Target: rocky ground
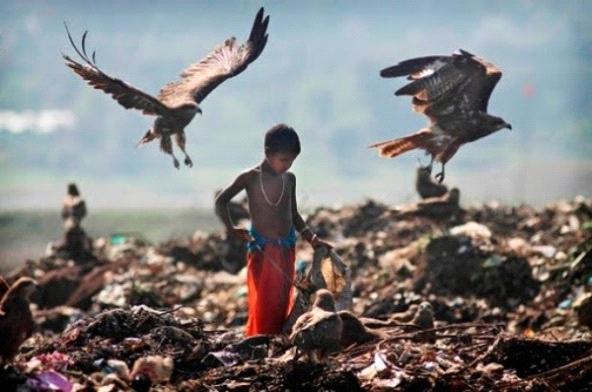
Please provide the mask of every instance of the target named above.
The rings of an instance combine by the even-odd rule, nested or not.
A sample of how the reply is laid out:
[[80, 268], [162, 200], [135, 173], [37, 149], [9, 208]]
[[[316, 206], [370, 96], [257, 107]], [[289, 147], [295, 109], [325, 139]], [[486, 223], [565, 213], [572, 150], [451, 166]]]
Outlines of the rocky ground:
[[[260, 336], [244, 340], [242, 329], [246, 320], [246, 294], [243, 246], [218, 234], [203, 234], [155, 245], [124, 237], [98, 238], [77, 249], [57, 246], [46, 258], [28, 262], [24, 268], [7, 278], [10, 283], [20, 276], [34, 277], [40, 285], [31, 305], [37, 326], [33, 335], [23, 343], [17, 356], [0, 371], [1, 390], [160, 390], [210, 391], [215, 390], [282, 390], [523, 391], [592, 391], [592, 200], [579, 197], [537, 209], [524, 205], [512, 207], [492, 203], [463, 209], [445, 197], [396, 208], [374, 202], [336, 208], [319, 208], [306, 217], [310, 226], [335, 245], [335, 252], [350, 266], [353, 300], [352, 313], [361, 321], [366, 340], [355, 330], [342, 348], [321, 362], [293, 359], [294, 350], [285, 336]], [[430, 302], [436, 324], [420, 329], [413, 322], [419, 303]], [[313, 253], [305, 244], [298, 244], [297, 260], [311, 261]]]

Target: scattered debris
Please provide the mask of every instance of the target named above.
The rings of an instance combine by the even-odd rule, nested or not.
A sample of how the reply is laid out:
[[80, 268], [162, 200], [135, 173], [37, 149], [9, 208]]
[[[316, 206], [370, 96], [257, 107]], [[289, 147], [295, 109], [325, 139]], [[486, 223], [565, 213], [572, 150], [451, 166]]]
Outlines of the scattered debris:
[[[229, 242], [222, 233], [197, 233], [190, 239], [173, 239], [156, 246], [128, 235], [92, 241], [92, 257], [80, 259], [60, 252], [27, 263], [0, 286], [0, 296], [20, 277], [31, 277], [39, 282], [40, 293], [32, 296], [33, 335], [16, 347], [14, 360], [0, 368], [0, 389], [125, 390], [147, 391], [151, 388], [166, 391], [253, 390], [387, 390], [570, 391], [587, 390], [592, 373], [591, 297], [592, 293], [592, 200], [579, 197], [569, 202], [560, 202], [537, 210], [528, 206], [506, 207], [497, 203], [461, 208], [451, 192], [404, 207], [393, 208], [370, 200], [358, 206], [316, 209], [307, 218], [307, 223], [336, 245], [332, 253], [313, 252], [306, 244], [298, 243], [296, 260], [303, 260], [296, 283], [302, 301], [297, 301], [292, 322], [312, 308], [311, 301], [317, 288], [328, 288], [343, 310], [329, 314], [341, 323], [340, 334], [332, 327], [331, 349], [319, 353], [321, 363], [293, 359], [294, 346], [286, 336], [255, 336], [244, 339], [243, 330], [247, 314], [243, 244]], [[0, 324], [0, 338], [7, 329]]]

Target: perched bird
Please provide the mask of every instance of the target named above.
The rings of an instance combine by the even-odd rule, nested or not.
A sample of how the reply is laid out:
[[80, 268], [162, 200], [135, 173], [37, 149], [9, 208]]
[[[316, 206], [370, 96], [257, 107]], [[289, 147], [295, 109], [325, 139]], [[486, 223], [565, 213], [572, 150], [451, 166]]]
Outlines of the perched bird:
[[364, 323], [364, 318], [359, 318], [349, 311], [343, 310], [338, 312], [338, 313], [343, 325], [341, 337], [341, 347], [347, 347], [353, 344], [359, 344], [379, 339], [385, 337], [385, 335], [379, 331], [376, 331], [367, 327]]
[[159, 95], [155, 97], [105, 73], [97, 66], [94, 51], [90, 57], [87, 54], [85, 44], [87, 32], [83, 33], [80, 50], [75, 44], [66, 25], [69, 41], [85, 64], [78, 63], [67, 55], [62, 54], [67, 66], [83, 78], [90, 85], [110, 95], [127, 109], [133, 108], [141, 111], [145, 114], [156, 116], [153, 126], [138, 143], [138, 146], [159, 138], [161, 150], [173, 157], [174, 166], [179, 169], [179, 162], [173, 152], [171, 137], [174, 135], [176, 143], [185, 156], [184, 163], [191, 168], [193, 164], [185, 149], [186, 139], [184, 129], [192, 120], [195, 115], [202, 112], [200, 105], [209, 93], [225, 80], [243, 72], [251, 62], [257, 59], [266, 45], [268, 37], [267, 32], [269, 16], [264, 17], [264, 10], [262, 7], [257, 14], [248, 40], [239, 46], [234, 37], [228, 39], [199, 62], [192, 65], [180, 74], [181, 79], [168, 84], [161, 89]]
[[32, 278], [22, 277], [13, 283], [0, 301], [0, 357], [5, 362], [10, 361], [17, 353], [20, 346], [32, 333], [35, 327], [35, 323], [29, 308], [29, 297], [37, 287], [36, 283]]
[[300, 352], [305, 353], [310, 360], [316, 359], [321, 361], [325, 359], [328, 354], [339, 349], [343, 327], [343, 322], [335, 310], [335, 301], [330, 291], [325, 289], [321, 289], [316, 292], [316, 297], [311, 310], [303, 314], [296, 320], [290, 336], [290, 340], [297, 348], [297, 354], [294, 359], [296, 361]]
[[447, 186], [434, 181], [431, 176], [431, 166], [420, 166], [416, 169], [416, 180], [415, 184], [416, 190], [422, 199], [437, 197], [444, 195], [448, 190]]
[[411, 321], [411, 323], [417, 326], [422, 329], [430, 329], [434, 328], [434, 313], [432, 305], [428, 301], [424, 301], [419, 304], [419, 306], [414, 317]]
[[[422, 330], [429, 330], [434, 328], [434, 313], [432, 305], [428, 301], [424, 301], [420, 303], [420, 304], [411, 322], [413, 324]], [[425, 340], [431, 343], [435, 342], [435, 332], [427, 332], [425, 338]]]
[[392, 158], [411, 150], [419, 148], [424, 150], [431, 155], [430, 168], [434, 160], [441, 162], [442, 170], [435, 176], [440, 183], [445, 178], [444, 166], [453, 156], [461, 145], [484, 137], [503, 128], [511, 129], [511, 125], [501, 118], [487, 114], [487, 107], [490, 95], [502, 75], [501, 71], [494, 65], [464, 50], [449, 56], [430, 56], [411, 59], [382, 70], [380, 76], [388, 78], [408, 75], [408, 79], [413, 81], [395, 92], [395, 95], [413, 95], [412, 105], [415, 111], [425, 114], [429, 119], [429, 126], [412, 135], [375, 144], [370, 147], [377, 147], [381, 156]]
[[577, 316], [578, 321], [580, 325], [586, 326], [592, 330], [592, 293], [589, 293], [579, 298], [574, 302], [573, 307]]
[[77, 185], [71, 182], [68, 186], [68, 190], [62, 205], [62, 217], [66, 230], [76, 226], [79, 226], [82, 220], [87, 214], [87, 210], [85, 202], [81, 197]]

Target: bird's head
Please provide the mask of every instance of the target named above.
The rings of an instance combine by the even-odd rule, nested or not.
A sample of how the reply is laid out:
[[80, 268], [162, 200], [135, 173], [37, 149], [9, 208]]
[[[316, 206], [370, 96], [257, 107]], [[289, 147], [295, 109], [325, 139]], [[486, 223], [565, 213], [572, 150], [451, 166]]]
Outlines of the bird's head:
[[417, 314], [420, 314], [425, 316], [432, 315], [433, 317], [433, 313], [434, 313], [432, 305], [428, 302], [426, 301], [424, 301], [419, 304], [416, 315]]
[[30, 278], [26, 277], [20, 277], [17, 281], [13, 283], [5, 294], [1, 301], [0, 306], [5, 311], [19, 304], [30, 301], [30, 297], [36, 290], [38, 286], [36, 281]]
[[424, 166], [419, 158], [417, 158], [418, 163], [417, 172], [418, 177], [427, 178], [431, 176], [432, 169], [431, 165]]
[[490, 128], [496, 131], [505, 128], [511, 130], [512, 128], [511, 124], [507, 123], [506, 121], [499, 117], [493, 116], [489, 116], [489, 122]]
[[192, 115], [199, 114], [197, 113], [202, 114], [202, 111], [200, 107], [197, 103], [193, 102], [186, 102], [182, 104], [177, 108], [177, 109], [187, 113], [188, 114]]
[[26, 277], [21, 277], [15, 282], [10, 290], [20, 297], [28, 300], [31, 295], [37, 290], [38, 286], [37, 282], [33, 279]]
[[317, 307], [326, 311], [330, 311], [335, 312], [335, 302], [332, 294], [329, 290], [325, 289], [321, 289], [316, 292], [316, 299], [315, 297], [314, 307]]

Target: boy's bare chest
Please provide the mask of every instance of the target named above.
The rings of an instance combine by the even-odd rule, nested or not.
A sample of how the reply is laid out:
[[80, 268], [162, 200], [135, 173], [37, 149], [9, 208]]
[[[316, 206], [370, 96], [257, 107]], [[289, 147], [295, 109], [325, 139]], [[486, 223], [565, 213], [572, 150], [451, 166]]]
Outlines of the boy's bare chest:
[[291, 193], [292, 185], [289, 176], [285, 175], [266, 178], [262, 178], [257, 176], [247, 185], [246, 190], [250, 207], [262, 210], [269, 210], [277, 213], [283, 210], [290, 211], [291, 201]]

